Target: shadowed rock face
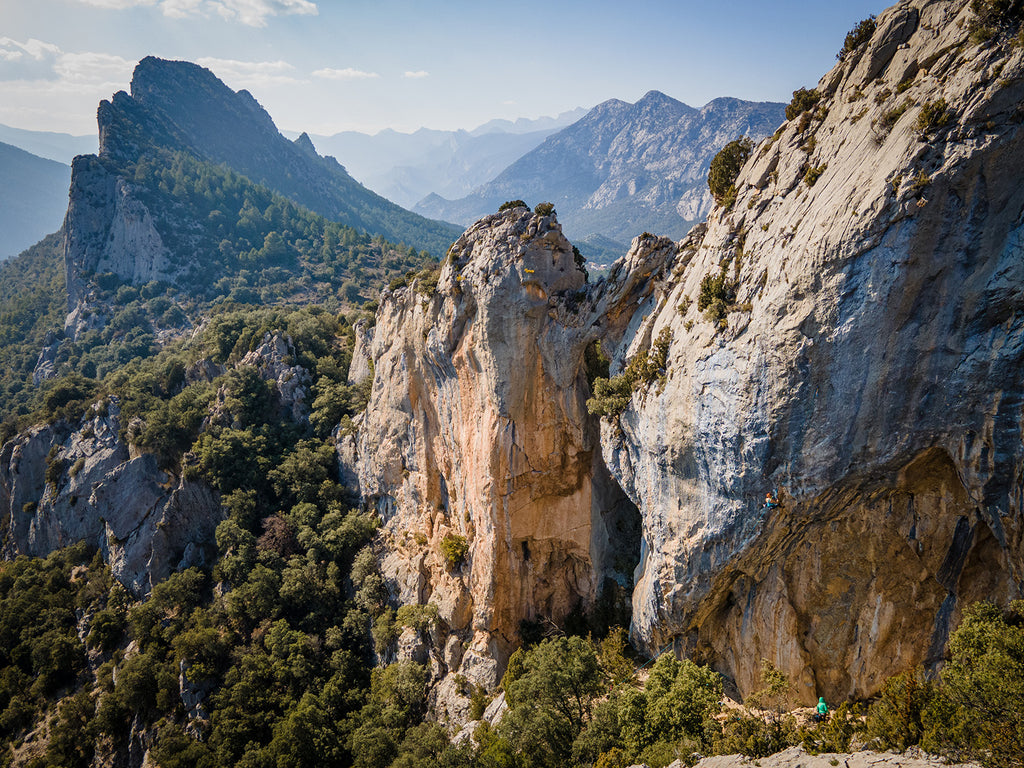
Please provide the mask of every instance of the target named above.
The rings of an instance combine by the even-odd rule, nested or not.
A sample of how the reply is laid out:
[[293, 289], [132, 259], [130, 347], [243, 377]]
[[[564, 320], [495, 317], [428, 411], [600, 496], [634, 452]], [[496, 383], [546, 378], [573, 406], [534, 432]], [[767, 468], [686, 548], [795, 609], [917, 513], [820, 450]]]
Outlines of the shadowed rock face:
[[36, 428], [6, 443], [0, 456], [0, 529], [4, 530], [3, 556], [10, 559], [18, 555], [44, 556], [57, 549], [84, 540], [102, 551], [114, 576], [136, 595], [144, 595], [174, 571], [207, 562], [212, 553], [213, 533], [222, 515], [218, 496], [204, 484], [172, 478], [158, 467], [155, 457], [147, 453], [133, 459], [119, 434], [120, 422], [116, 402], [105, 409], [97, 408], [76, 431], [62, 424]]
[[[384, 563], [402, 602], [437, 602], [446, 621], [472, 644], [461, 666], [488, 670], [474, 679], [490, 685], [514, 641], [518, 618], [563, 615], [576, 599], [592, 600], [611, 553], [607, 508], [619, 503], [604, 466], [641, 511], [642, 540], [633, 596], [632, 638], [650, 654], [671, 645], [717, 666], [745, 693], [756, 687], [762, 658], [770, 660], [794, 679], [798, 701], [872, 695], [895, 671], [938, 662], [966, 601], [1017, 597], [1022, 581], [1022, 353], [1024, 349], [1024, 120], [1024, 52], [1003, 41], [980, 48], [967, 42], [970, 10], [960, 0], [912, 0], [881, 14], [873, 39], [839, 63], [819, 84], [820, 103], [757, 147], [737, 181], [738, 198], [678, 244], [641, 237], [606, 281], [583, 292], [557, 227], [521, 209], [480, 220], [453, 248], [433, 297], [403, 291], [383, 301], [373, 339], [374, 389], [357, 441], [344, 449], [364, 493], [385, 515]], [[666, 329], [672, 337], [664, 383], [637, 389], [624, 413], [601, 424], [602, 463], [582, 404], [589, 391], [580, 370], [585, 345], [600, 337], [617, 373]], [[723, 269], [738, 290], [723, 327], [697, 310], [702, 280]], [[470, 541], [470, 558], [462, 570], [446, 570], [437, 550], [448, 531]], [[767, 490], [779, 490], [779, 508], [761, 506]]]
[[[1019, 104], [1024, 96], [1024, 57], [1017, 48], [969, 45], [964, 2], [905, 2], [881, 15], [873, 40], [821, 79], [822, 103], [756, 149], [738, 181], [739, 197], [730, 211], [715, 210], [704, 236], [682, 243], [691, 260], [678, 274], [663, 308], [646, 319], [637, 334], [673, 330], [668, 380], [662, 391], [635, 401], [616, 425], [604, 425], [605, 460], [644, 515], [644, 558], [634, 594], [633, 637], [651, 652], [671, 642], [715, 664], [746, 692], [755, 687], [761, 658], [770, 659], [797, 681], [799, 699], [871, 695], [887, 676], [914, 664], [936, 664], [965, 601], [1016, 597], [1021, 585], [1021, 365], [1024, 348], [1024, 191], [1019, 184], [1024, 155]], [[722, 330], [692, 307], [680, 313], [683, 296], [697, 299], [702, 278], [725, 261], [738, 281], [738, 299]], [[932, 131], [918, 128], [923, 105], [943, 98], [951, 111]], [[768, 489], [780, 489], [782, 506], [768, 511], [760, 503]], [[823, 169], [813, 186], [804, 179], [808, 168]]]

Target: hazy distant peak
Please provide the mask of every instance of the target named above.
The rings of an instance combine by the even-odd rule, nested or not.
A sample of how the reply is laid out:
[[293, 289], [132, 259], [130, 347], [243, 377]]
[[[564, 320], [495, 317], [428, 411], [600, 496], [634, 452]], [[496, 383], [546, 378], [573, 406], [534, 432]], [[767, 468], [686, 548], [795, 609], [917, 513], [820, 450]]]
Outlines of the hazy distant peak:
[[491, 133], [512, 133], [516, 134], [527, 133], [544, 130], [550, 130], [565, 127], [575, 122], [586, 114], [587, 110], [581, 106], [552, 117], [546, 116], [533, 119], [529, 118], [518, 118], [514, 120], [496, 119], [487, 122], [467, 132], [473, 136], [479, 136]]
[[318, 156], [314, 145], [307, 132], [302, 132], [301, 135], [293, 141], [296, 146], [307, 154], [315, 157]]
[[657, 90], [650, 90], [636, 102], [635, 106], [639, 107], [644, 106], [654, 106], [681, 109], [692, 112], [698, 111], [692, 107]]

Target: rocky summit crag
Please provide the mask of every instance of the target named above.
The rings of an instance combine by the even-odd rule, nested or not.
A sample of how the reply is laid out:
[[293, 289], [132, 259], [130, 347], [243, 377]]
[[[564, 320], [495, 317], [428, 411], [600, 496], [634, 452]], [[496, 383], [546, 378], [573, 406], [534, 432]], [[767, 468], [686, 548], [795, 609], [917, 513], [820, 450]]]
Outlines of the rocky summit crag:
[[224, 164], [258, 184], [263, 184], [322, 216], [397, 242], [413, 243], [441, 254], [459, 232], [450, 225], [420, 217], [373, 193], [354, 180], [333, 158], [320, 157], [305, 133], [292, 143], [280, 134], [269, 115], [247, 90], [233, 92], [210, 71], [192, 63], [146, 57], [139, 62], [133, 74], [130, 93], [119, 92], [99, 106], [100, 153], [122, 162], [137, 160], [151, 145], [185, 149], [210, 162]]
[[[383, 299], [373, 346], [373, 394], [350, 456], [364, 498], [385, 516], [381, 556], [400, 602], [432, 602], [476, 654], [492, 653], [497, 667], [477, 680], [494, 682], [521, 619], [561, 618], [575, 600], [592, 607], [597, 585], [627, 569], [610, 567], [607, 540], [610, 510], [622, 508], [604, 467], [639, 510], [642, 538], [635, 559], [631, 638], [650, 655], [669, 646], [714, 665], [745, 693], [757, 686], [763, 658], [791, 676], [800, 701], [871, 696], [894, 672], [938, 662], [965, 603], [1018, 597], [1022, 581], [1022, 353], [1024, 349], [1024, 167], [1024, 49], [999, 36], [980, 43], [972, 36], [970, 4], [952, 0], [912, 0], [881, 13], [873, 33], [791, 106], [790, 120], [755, 149], [736, 180], [737, 197], [679, 243], [641, 238], [605, 281], [588, 288], [568, 261], [568, 245], [550, 219], [518, 209], [483, 219], [450, 252], [436, 296], [418, 297], [410, 288]], [[586, 348], [597, 339], [612, 356], [612, 375], [669, 338], [662, 371], [632, 380], [624, 404], [600, 422], [600, 458], [582, 404], [591, 393], [582, 370]], [[437, 549], [449, 530], [465, 538], [469, 548], [459, 569], [445, 568]], [[774, 490], [779, 506], [762, 504]]]

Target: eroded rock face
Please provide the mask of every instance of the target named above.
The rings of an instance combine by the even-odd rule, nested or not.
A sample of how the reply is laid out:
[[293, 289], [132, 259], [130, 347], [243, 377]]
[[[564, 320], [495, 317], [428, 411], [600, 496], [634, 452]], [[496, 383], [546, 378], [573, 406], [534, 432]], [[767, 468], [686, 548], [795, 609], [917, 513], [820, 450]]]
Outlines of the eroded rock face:
[[[517, 640], [521, 620], [562, 619], [578, 605], [589, 606], [599, 595], [605, 576], [628, 579], [614, 559], [638, 545], [628, 502], [609, 477], [601, 459], [597, 425], [587, 412], [583, 348], [595, 336], [585, 280], [555, 219], [517, 208], [482, 220], [457, 241], [443, 267], [436, 293], [422, 296], [414, 286], [383, 297], [372, 339], [373, 391], [355, 442], [342, 449], [364, 500], [377, 508], [384, 519], [382, 569], [400, 603], [434, 603], [448, 632], [460, 642], [459, 653], [444, 653], [445, 660], [474, 683], [493, 689]], [[443, 543], [466, 543], [466, 558], [445, 560]], [[662, 248], [674, 253], [676, 246], [665, 240]]]
[[65, 258], [69, 316], [65, 328], [74, 332], [79, 322], [74, 310], [81, 312], [87, 303], [89, 285], [85, 274], [113, 273], [126, 282], [142, 284], [151, 280], [174, 282], [177, 274], [148, 209], [138, 197], [131, 183], [113, 173], [96, 156], [86, 155], [75, 159], [73, 170], [68, 212], [65, 221]]
[[145, 454], [132, 458], [119, 435], [120, 423], [116, 401], [104, 407], [98, 405], [76, 431], [61, 425], [34, 428], [7, 443], [0, 455], [0, 512], [3, 522], [3, 556], [8, 559], [18, 555], [44, 556], [56, 549], [84, 540], [99, 548], [110, 565], [113, 575], [136, 595], [146, 595], [153, 586], [176, 570], [208, 562], [215, 528], [222, 517], [218, 496], [202, 483], [174, 479], [159, 468], [153, 455]]
[[[761, 659], [768, 658], [796, 681], [798, 700], [871, 696], [887, 676], [919, 663], [936, 664], [965, 602], [1019, 596], [1022, 579], [1022, 394], [1020, 373], [1024, 347], [1024, 134], [1019, 106], [1024, 98], [1024, 51], [1006, 46], [977, 47], [967, 42], [969, 11], [964, 2], [914, 0], [882, 13], [873, 39], [820, 81], [821, 103], [758, 147], [737, 181], [739, 195], [731, 210], [715, 209], [705, 230], [683, 242], [665, 303], [631, 330], [617, 352], [620, 365], [636, 339], [672, 330], [668, 379], [663, 388], [636, 399], [618, 421], [603, 425], [602, 444], [607, 463], [643, 513], [644, 554], [634, 595], [633, 638], [651, 653], [670, 644], [715, 664], [746, 692], [757, 686]], [[696, 309], [702, 279], [722, 265], [739, 290], [723, 329]], [[928, 127], [919, 115], [942, 98], [951, 111]], [[763, 508], [764, 493], [777, 488], [782, 496], [778, 509]]]
[[[758, 147], [737, 180], [738, 198], [677, 244], [641, 237], [602, 285], [584, 290], [556, 227], [522, 209], [482, 219], [455, 245], [433, 297], [403, 290], [382, 302], [373, 344], [374, 389], [357, 438], [342, 449], [363, 493], [385, 516], [383, 567], [400, 602], [434, 602], [465, 649], [453, 665], [473, 680], [493, 684], [520, 618], [563, 615], [576, 598], [592, 601], [611, 552], [607, 510], [617, 491], [604, 466], [640, 509], [643, 534], [633, 596], [632, 639], [649, 654], [671, 647], [715, 665], [745, 693], [757, 687], [762, 658], [791, 676], [796, 701], [871, 696], [888, 676], [917, 664], [936, 664], [966, 602], [1019, 596], [1024, 577], [1020, 499], [1024, 497], [1021, 371], [1024, 331], [1024, 50], [999, 41], [979, 48], [968, 41], [970, 8], [961, 0], [908, 0], [880, 15], [873, 39], [847, 56], [817, 85], [821, 100]], [[616, 374], [664, 333], [671, 337], [664, 381], [637, 386], [625, 412], [602, 423], [599, 461], [579, 364], [587, 344], [600, 337]], [[720, 274], [737, 288], [720, 322], [708, 319], [698, 304], [703, 280]], [[465, 537], [470, 551], [463, 567], [447, 568], [439, 551], [448, 533]], [[780, 506], [763, 506], [766, 491], [779, 491]]]

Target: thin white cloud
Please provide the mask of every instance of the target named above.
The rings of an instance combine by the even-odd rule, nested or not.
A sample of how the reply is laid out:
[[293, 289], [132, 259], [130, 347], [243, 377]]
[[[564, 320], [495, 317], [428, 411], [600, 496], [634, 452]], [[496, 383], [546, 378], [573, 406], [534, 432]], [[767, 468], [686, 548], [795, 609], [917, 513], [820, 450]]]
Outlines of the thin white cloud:
[[339, 69], [333, 68], [324, 68], [312, 72], [313, 76], [319, 78], [344, 81], [351, 80], [358, 80], [378, 78], [381, 76], [377, 73], [363, 71], [352, 68]]
[[79, 0], [79, 2], [97, 7], [116, 10], [122, 10], [133, 7], [140, 6], [151, 6], [155, 4], [157, 0]]
[[408, 71], [404, 72], [403, 77], [409, 79], [421, 79], [429, 77], [429, 72], [422, 70], [418, 71]]
[[215, 15], [229, 21], [236, 21], [245, 25], [255, 27], [265, 27], [268, 18], [281, 15], [318, 15], [318, 5], [310, 0], [77, 0], [81, 2], [96, 7], [114, 10], [123, 10], [136, 7], [158, 6], [165, 16], [180, 19]]
[[17, 41], [7, 37], [0, 37], [0, 80], [51, 80], [56, 79], [54, 67], [60, 53], [59, 47], [36, 39], [30, 39], [24, 42]]
[[54, 66], [59, 79], [68, 82], [95, 85], [116, 84], [121, 87], [128, 83], [136, 63], [115, 55], [92, 52], [83, 53], [62, 53]]
[[197, 59], [196, 63], [209, 69], [222, 80], [233, 88], [257, 88], [262, 86], [299, 83], [300, 79], [294, 76], [295, 68], [286, 61], [273, 61], [255, 62], [205, 57]]
[[111, 84], [124, 85], [130, 78], [135, 63], [116, 55], [94, 52], [71, 53], [62, 51], [57, 45], [33, 39], [23, 42], [3, 37], [0, 40], [0, 82], [25, 81], [41, 81], [80, 86], [107, 86]]

